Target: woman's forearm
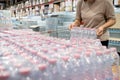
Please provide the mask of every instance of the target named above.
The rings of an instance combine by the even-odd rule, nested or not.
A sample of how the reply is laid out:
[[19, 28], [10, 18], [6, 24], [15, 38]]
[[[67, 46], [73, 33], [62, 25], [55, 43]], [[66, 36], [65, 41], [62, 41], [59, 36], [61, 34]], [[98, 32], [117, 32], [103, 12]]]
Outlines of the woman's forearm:
[[106, 30], [106, 29], [110, 27], [116, 23], [116, 20], [110, 19], [112, 20], [109, 20], [103, 25], [98, 28], [96, 32], [97, 32], [97, 36], [101, 36]]
[[116, 20], [115, 19], [111, 19], [109, 20], [105, 23], [105, 24], [100, 27], [104, 27], [102, 28], [106, 29], [110, 27], [116, 23]]

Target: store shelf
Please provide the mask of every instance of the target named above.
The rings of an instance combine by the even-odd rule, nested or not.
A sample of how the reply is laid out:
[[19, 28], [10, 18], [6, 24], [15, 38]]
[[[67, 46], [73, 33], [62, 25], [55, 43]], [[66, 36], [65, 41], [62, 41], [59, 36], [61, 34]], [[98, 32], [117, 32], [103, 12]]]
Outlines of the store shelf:
[[63, 2], [66, 0], [56, 0], [52, 3], [56, 3]]
[[48, 5], [52, 3], [55, 4], [55, 3], [64, 2], [66, 0], [54, 0], [56, 1], [53, 0], [51, 1], [40, 4], [38, 4], [26, 7], [17, 9], [19, 10], [22, 9], [31, 8], [37, 6]]
[[109, 29], [110, 37], [115, 38], [120, 38], [120, 28], [111, 28]]
[[23, 2], [20, 4], [13, 6], [14, 10], [13, 8], [12, 11], [13, 17], [17, 17], [15, 16], [20, 17], [31, 16], [31, 12], [32, 14], [32, 16], [36, 16], [37, 14], [35, 13], [38, 13], [40, 17], [40, 13], [41, 14], [47, 15], [55, 12], [61, 12], [65, 11], [70, 12], [74, 11], [76, 7], [75, 8], [76, 2], [76, 0], [53, 0], [46, 2], [48, 1], [33, 1], [33, 2], [30, 0], [29, 0], [27, 1], [23, 3]]
[[109, 38], [109, 47], [116, 47], [118, 52], [120, 52], [120, 38]]
[[109, 40], [120, 41], [120, 38], [109, 38]]

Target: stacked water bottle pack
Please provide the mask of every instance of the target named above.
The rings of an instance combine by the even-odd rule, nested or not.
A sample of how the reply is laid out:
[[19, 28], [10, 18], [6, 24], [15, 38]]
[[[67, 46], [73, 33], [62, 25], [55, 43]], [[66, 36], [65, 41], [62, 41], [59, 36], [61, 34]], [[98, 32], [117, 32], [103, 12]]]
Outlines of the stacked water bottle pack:
[[27, 35], [35, 35], [40, 33], [34, 32], [30, 29], [22, 29], [20, 30], [12, 30], [8, 31], [10, 30], [2, 31], [0, 29], [0, 33], [1, 35], [0, 36], [9, 35], [10, 37], [10, 34], [12, 38], [14, 36]]
[[[22, 32], [20, 33], [15, 33], [17, 32], [13, 30], [11, 31], [4, 31], [0, 32], [0, 59], [0, 80], [119, 80], [119, 67], [118, 69], [119, 63], [119, 58], [116, 52], [116, 49], [114, 48], [107, 49], [106, 47], [98, 45], [86, 45], [86, 43], [81, 42], [79, 45], [73, 44], [68, 40], [61, 39], [49, 37], [47, 36], [35, 34], [31, 35], [26, 32], [19, 31]], [[117, 72], [116, 73], [112, 73], [112, 65], [116, 65]], [[92, 44], [89, 40], [88, 44]], [[5, 36], [1, 34], [6, 34]], [[17, 34], [18, 35], [13, 35], [13, 34]], [[24, 34], [26, 35], [20, 35], [22, 34]]]
[[[87, 44], [91, 43], [89, 44], [92, 45], [90, 44], [95, 45], [102, 46], [101, 45], [100, 41], [98, 38], [97, 40], [96, 31], [95, 29], [86, 28], [78, 27], [74, 27], [71, 31], [71, 36], [70, 41], [71, 39], [72, 44], [77, 44], [78, 45], [82, 43]], [[95, 43], [96, 43], [97, 44], [95, 44]]]

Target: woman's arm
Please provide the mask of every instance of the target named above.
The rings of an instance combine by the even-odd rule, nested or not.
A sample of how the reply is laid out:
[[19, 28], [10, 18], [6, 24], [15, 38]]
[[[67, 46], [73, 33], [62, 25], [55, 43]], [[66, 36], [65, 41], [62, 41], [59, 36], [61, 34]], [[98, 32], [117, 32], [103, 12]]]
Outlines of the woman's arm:
[[76, 14], [76, 18], [74, 22], [69, 26], [69, 29], [71, 29], [71, 28], [80, 26], [81, 18], [81, 10], [82, 0], [79, 0], [77, 4]]
[[80, 20], [75, 20], [69, 27], [69, 29], [73, 29], [71, 28], [76, 27], [80, 26]]
[[97, 30], [97, 36], [101, 36], [106, 30], [106, 29], [110, 27], [116, 23], [116, 20], [115, 19], [111, 19], [107, 21], [104, 25], [100, 26]]
[[97, 33], [98, 37], [102, 35], [106, 30], [106, 29], [110, 27], [116, 23], [115, 12], [114, 11], [114, 7], [112, 3], [108, 0], [105, 0], [105, 11], [104, 16], [106, 20], [106, 23], [101, 26], [97, 29]]

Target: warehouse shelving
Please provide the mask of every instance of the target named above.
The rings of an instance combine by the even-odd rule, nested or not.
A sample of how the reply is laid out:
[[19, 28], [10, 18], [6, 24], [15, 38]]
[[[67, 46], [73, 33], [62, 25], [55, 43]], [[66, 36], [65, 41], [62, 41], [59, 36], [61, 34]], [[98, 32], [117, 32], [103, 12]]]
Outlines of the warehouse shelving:
[[[16, 14], [20, 14], [29, 13], [33, 11], [34, 12], [44, 13], [45, 10], [46, 12], [46, 7], [45, 9], [46, 5], [48, 8], [48, 12], [52, 13], [53, 12], [70, 11], [69, 12], [75, 11], [72, 9], [75, 8], [75, 3], [79, 0], [53, 0], [42, 2], [38, 1], [37, 3], [33, 1], [32, 3], [30, 0], [29, 1], [29, 2], [26, 1], [25, 3], [25, 1], [18, 4], [11, 6], [13, 7], [12, 12], [13, 15], [14, 13], [16, 17]], [[22, 15], [25, 16], [30, 16], [28, 15]], [[36, 15], [35, 13], [34, 15]]]

